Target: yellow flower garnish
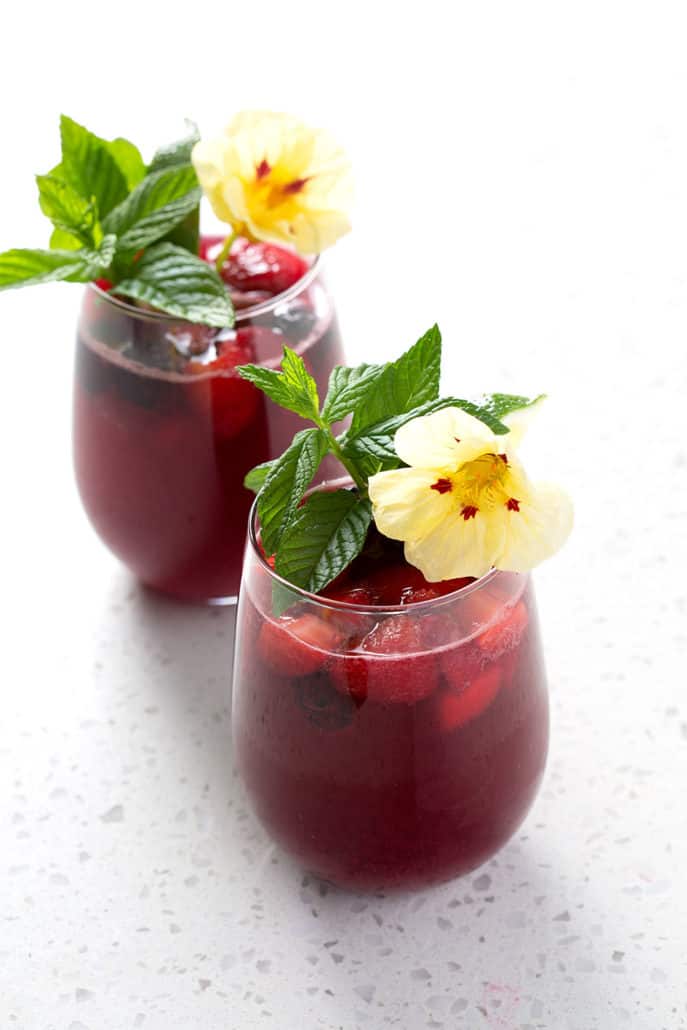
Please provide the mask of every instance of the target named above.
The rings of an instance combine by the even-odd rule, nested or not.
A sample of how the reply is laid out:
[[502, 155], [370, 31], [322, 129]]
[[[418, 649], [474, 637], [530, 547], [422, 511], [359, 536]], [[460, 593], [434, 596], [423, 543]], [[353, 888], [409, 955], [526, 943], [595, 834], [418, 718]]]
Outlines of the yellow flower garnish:
[[351, 228], [348, 213], [352, 197], [351, 167], [344, 153], [325, 131], [310, 128], [291, 115], [262, 111], [238, 114], [218, 139], [200, 141], [193, 149], [192, 160], [201, 185], [217, 216], [237, 233], [252, 239], [289, 244], [302, 254], [316, 254], [330, 246]]
[[395, 433], [396, 454], [410, 467], [378, 473], [368, 480], [375, 522], [381, 534], [405, 542], [405, 560], [420, 569], [429, 582], [468, 576], [480, 577], [493, 568], [524, 573], [559, 550], [572, 528], [572, 505], [567, 495], [553, 485], [531, 485], [515, 453], [536, 405], [510, 413], [501, 420], [510, 427], [507, 435], [495, 436], [484, 423], [458, 408], [450, 407], [410, 421]]

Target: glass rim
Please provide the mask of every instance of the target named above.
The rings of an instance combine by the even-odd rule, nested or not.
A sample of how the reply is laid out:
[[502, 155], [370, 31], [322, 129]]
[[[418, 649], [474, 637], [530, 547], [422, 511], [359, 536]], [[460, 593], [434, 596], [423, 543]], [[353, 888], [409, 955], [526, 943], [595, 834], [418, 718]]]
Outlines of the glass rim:
[[[521, 575], [525, 581], [529, 573], [522, 574], [509, 573], [493, 568], [470, 584], [457, 590], [442, 596], [408, 604], [384, 605], [370, 605], [338, 600], [321, 596], [289, 582], [271, 567], [264, 556], [257, 540], [257, 495], [251, 506], [248, 519], [248, 541], [262, 568], [266, 570], [272, 579], [285, 587], [300, 599], [323, 607], [368, 615], [373, 613], [384, 614], [416, 613], [449, 604], [475, 593], [505, 575]], [[335, 485], [346, 481], [343, 477], [324, 481], [315, 486], [313, 492], [329, 485]]]
[[[316, 254], [307, 271], [291, 286], [270, 298], [244, 308], [235, 309], [235, 325], [270, 312], [278, 305], [296, 297], [312, 283], [321, 269], [322, 255]], [[122, 310], [129, 316], [143, 320], [178, 323], [186, 323], [192, 325], [202, 324], [180, 316], [176, 316], [163, 312], [138, 308], [124, 299], [115, 296], [109, 291], [103, 290], [94, 280], [85, 285], [90, 290], [113, 306]], [[213, 327], [217, 333], [224, 331], [221, 327]]]

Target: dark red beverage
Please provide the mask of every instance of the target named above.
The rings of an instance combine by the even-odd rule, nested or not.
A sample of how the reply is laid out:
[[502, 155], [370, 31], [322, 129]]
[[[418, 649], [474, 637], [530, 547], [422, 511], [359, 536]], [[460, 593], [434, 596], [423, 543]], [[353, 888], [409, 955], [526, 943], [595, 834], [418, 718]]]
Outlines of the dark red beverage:
[[[238, 241], [224, 272], [237, 308], [236, 330], [213, 330], [123, 303], [95, 285], [87, 288], [79, 324], [76, 361], [74, 440], [76, 478], [85, 509], [102, 540], [144, 584], [183, 599], [202, 601], [231, 599], [238, 593], [247, 519], [253, 497], [243, 486], [244, 475], [255, 465], [279, 454], [305, 422], [277, 407], [236, 373], [236, 366], [251, 361], [278, 368], [284, 342], [301, 354], [324, 395], [330, 370], [344, 359], [332, 302], [314, 267], [280, 248]], [[200, 252], [210, 260], [221, 243], [205, 239]]]
[[[404, 561], [400, 546], [373, 534], [363, 555], [320, 599], [296, 590], [279, 584], [256, 549], [254, 535], [248, 546], [237, 629], [233, 722], [237, 762], [259, 816], [275, 839], [307, 868], [336, 883], [362, 889], [421, 886], [466, 873], [491, 856], [517, 829], [532, 803], [544, 769], [548, 742], [548, 701], [532, 587], [527, 576], [494, 572], [480, 580], [431, 584]], [[274, 599], [291, 604], [278, 618], [272, 614]]]

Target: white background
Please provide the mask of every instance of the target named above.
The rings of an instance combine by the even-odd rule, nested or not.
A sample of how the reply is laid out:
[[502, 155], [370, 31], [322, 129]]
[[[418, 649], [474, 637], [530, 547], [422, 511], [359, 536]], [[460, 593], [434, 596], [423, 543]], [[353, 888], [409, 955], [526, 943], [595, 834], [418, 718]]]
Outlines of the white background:
[[687, 69], [683, 5], [662, 3], [325, 4], [264, 2], [237, 4], [19, 5], [4, 17], [0, 82], [3, 103], [0, 247], [47, 245], [48, 226], [38, 210], [32, 176], [57, 162], [60, 110], [105, 136], [127, 135], [148, 155], [192, 117], [209, 133], [243, 107], [288, 109], [335, 132], [355, 161], [358, 197], [354, 232], [327, 262], [351, 360], [390, 358], [437, 320], [445, 337], [446, 390], [466, 394], [495, 389], [550, 393], [551, 403], [532, 444], [532, 461], [575, 495], [578, 526], [565, 552], [536, 574], [554, 702], [552, 754], [541, 798], [515, 841], [472, 879], [413, 896], [362, 899], [310, 885], [252, 821], [231, 770], [227, 713], [232, 615], [171, 605], [143, 596], [95, 538], [79, 508], [69, 469], [71, 354], [79, 287], [60, 285], [2, 294], [3, 382], [0, 418], [3, 452], [3, 711], [0, 732], [0, 1025], [28, 1030], [170, 1030], [244, 1028], [464, 1027], [509, 1030], [674, 1030], [687, 1025], [686, 655], [687, 461], [683, 430], [687, 381]]

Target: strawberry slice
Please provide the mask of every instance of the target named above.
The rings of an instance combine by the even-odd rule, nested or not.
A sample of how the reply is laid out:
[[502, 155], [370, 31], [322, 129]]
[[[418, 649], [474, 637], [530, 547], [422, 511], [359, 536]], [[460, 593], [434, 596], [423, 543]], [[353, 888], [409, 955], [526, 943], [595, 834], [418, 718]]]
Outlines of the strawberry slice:
[[359, 702], [367, 699], [381, 703], [414, 703], [423, 699], [433, 692], [438, 682], [436, 661], [431, 653], [418, 654], [422, 649], [421, 627], [414, 621], [405, 617], [391, 617], [378, 622], [372, 631], [363, 639], [358, 652], [334, 657], [328, 667], [335, 686]]
[[377, 603], [384, 605], [407, 605], [441, 597], [460, 589], [472, 582], [472, 578], [464, 578], [434, 582], [428, 582], [419, 569], [404, 563], [388, 565], [374, 571], [367, 579], [368, 589], [377, 596]]
[[[245, 293], [263, 291], [273, 296], [281, 293], [297, 283], [306, 273], [309, 267], [306, 261], [294, 252], [270, 243], [252, 242], [242, 237], [234, 242], [221, 270], [222, 279], [232, 288]], [[199, 247], [200, 256], [211, 264], [219, 254], [223, 241], [221, 237], [207, 237]]]
[[[471, 680], [462, 684], [461, 689], [444, 689], [439, 695], [437, 701], [438, 720], [443, 731], [449, 732], [473, 720], [483, 713], [495, 698], [501, 685], [501, 675], [498, 665], [491, 664]], [[446, 677], [446, 667], [443, 673]]]
[[226, 237], [219, 235], [202, 235], [199, 241], [199, 258], [212, 264], [219, 253]]
[[216, 435], [223, 439], [235, 436], [255, 419], [263, 403], [261, 394], [252, 384], [242, 379], [235, 370], [238, 365], [255, 361], [256, 343], [256, 333], [265, 330], [245, 327], [226, 335], [216, 343], [216, 357], [211, 362], [189, 361], [186, 366], [186, 371], [194, 375], [206, 375], [213, 372], [213, 377], [209, 382], [209, 389], [213, 428]]
[[294, 617], [282, 616], [277, 621], [265, 621], [261, 628], [258, 641], [258, 648], [263, 662], [273, 671], [283, 676], [306, 676], [316, 672], [325, 665], [332, 651], [336, 651], [345, 640], [345, 633], [332, 621], [326, 621], [313, 613], [307, 612]]
[[333, 584], [322, 593], [323, 597], [353, 605], [358, 605], [371, 606], [376, 604], [376, 597], [365, 583], [355, 586], [351, 585], [338, 588], [333, 588]]
[[[329, 599], [357, 606], [372, 606], [376, 604], [376, 598], [369, 590], [364, 582], [352, 583], [344, 572], [321, 592], [324, 599]], [[347, 648], [355, 647], [370, 631], [374, 627], [376, 620], [368, 613], [363, 613], [336, 608], [331, 608], [327, 613], [328, 617], [337, 623], [346, 634], [348, 639]]]
[[518, 646], [530, 620], [525, 603], [520, 600], [514, 607], [505, 609], [502, 618], [494, 625], [478, 636], [476, 640], [478, 647], [493, 659]]

